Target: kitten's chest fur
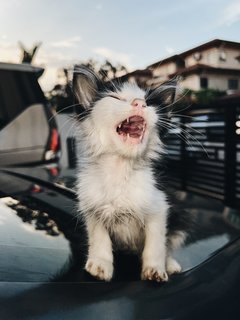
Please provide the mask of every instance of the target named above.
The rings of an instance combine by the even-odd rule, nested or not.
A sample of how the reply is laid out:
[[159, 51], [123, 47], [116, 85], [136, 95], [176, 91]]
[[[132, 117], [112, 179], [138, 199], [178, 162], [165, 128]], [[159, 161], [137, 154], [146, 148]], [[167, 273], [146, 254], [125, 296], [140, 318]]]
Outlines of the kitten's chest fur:
[[147, 215], [152, 206], [155, 206], [155, 199], [162, 199], [159, 196], [159, 191], [155, 188], [153, 175], [151, 169], [144, 161], [132, 162], [128, 159], [112, 155], [104, 157], [79, 171], [79, 181], [78, 185], [81, 211], [87, 220], [92, 216], [100, 222], [104, 224], [117, 246], [134, 249], [141, 247], [144, 240], [144, 223]]

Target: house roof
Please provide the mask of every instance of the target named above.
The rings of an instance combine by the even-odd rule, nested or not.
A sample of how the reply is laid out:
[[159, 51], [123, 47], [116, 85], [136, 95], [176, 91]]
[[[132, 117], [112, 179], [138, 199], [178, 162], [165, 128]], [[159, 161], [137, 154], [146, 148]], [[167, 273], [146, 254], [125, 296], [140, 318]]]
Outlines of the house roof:
[[228, 73], [235, 75], [240, 76], [240, 70], [233, 69], [229, 68], [223, 68], [213, 67], [208, 65], [202, 64], [197, 64], [186, 68], [182, 68], [180, 69], [176, 72], [169, 75], [170, 78], [180, 75], [187, 75], [195, 73], [195, 74], [197, 73], [198, 74], [204, 72], [212, 73], [225, 74], [230, 74]]
[[149, 69], [155, 68], [162, 65], [166, 63], [172, 62], [176, 62], [177, 60], [182, 59], [189, 55], [193, 53], [211, 48], [218, 47], [216, 48], [222, 47], [235, 48], [240, 49], [240, 42], [236, 42], [225, 40], [217, 39], [215, 39], [210, 41], [193, 48], [183, 52], [179, 54], [176, 54], [167, 58], [166, 58], [148, 66]]

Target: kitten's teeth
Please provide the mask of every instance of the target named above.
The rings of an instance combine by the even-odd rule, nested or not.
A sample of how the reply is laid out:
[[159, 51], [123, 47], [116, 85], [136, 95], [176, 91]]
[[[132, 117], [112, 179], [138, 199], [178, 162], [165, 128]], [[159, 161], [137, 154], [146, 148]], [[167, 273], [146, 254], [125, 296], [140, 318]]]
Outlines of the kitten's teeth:
[[129, 118], [127, 118], [127, 123], [129, 123]]
[[121, 128], [121, 124], [119, 124], [118, 126], [119, 130]]
[[129, 139], [129, 133], [127, 133], [127, 139]]

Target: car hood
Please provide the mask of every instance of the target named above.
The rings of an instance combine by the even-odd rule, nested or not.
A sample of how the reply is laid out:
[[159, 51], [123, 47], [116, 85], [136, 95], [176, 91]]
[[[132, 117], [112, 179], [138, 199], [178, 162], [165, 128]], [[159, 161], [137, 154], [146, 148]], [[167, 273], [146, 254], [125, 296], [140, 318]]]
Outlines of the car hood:
[[[70, 170], [59, 172], [53, 167], [21, 168], [2, 169], [0, 173], [0, 246], [1, 250], [0, 271], [0, 299], [5, 318], [15, 319], [16, 312], [10, 307], [13, 303], [19, 315], [26, 319], [31, 319], [37, 316], [48, 319], [61, 318], [75, 319], [79, 317], [86, 319], [155, 319], [175, 318], [184, 320], [187, 316], [197, 319], [195, 311], [199, 309], [199, 316], [207, 308], [216, 314], [216, 308], [211, 309], [214, 301], [223, 299], [233, 306], [240, 283], [239, 269], [240, 265], [240, 250], [239, 229], [232, 222], [231, 215], [222, 214], [221, 204], [210, 209], [207, 202], [202, 202], [197, 198], [189, 199], [186, 203], [186, 208], [194, 211], [198, 217], [198, 228], [184, 248], [177, 251], [175, 255], [183, 267], [183, 273], [172, 277], [168, 283], [162, 285], [140, 281], [139, 274], [140, 262], [137, 256], [122, 252], [115, 253], [115, 279], [109, 284], [94, 279], [82, 270], [86, 259], [87, 247], [85, 228], [78, 218], [75, 193], [73, 188], [76, 174]], [[225, 312], [220, 305], [217, 311]]]
[[[74, 170], [64, 170], [60, 172], [58, 168], [53, 166], [43, 167], [38, 167], [2, 169], [0, 179], [0, 192], [2, 196], [0, 200], [1, 215], [0, 234], [0, 245], [18, 249], [24, 247], [24, 253], [27, 257], [27, 250], [36, 250], [38, 259], [42, 254], [42, 259], [48, 256], [47, 250], [52, 250], [59, 259], [54, 262], [49, 258], [49, 263], [35, 264], [39, 267], [55, 266], [59, 270], [64, 264], [64, 271], [68, 259], [73, 259], [72, 255], [76, 255], [78, 261], [82, 259], [84, 264], [86, 252], [86, 236], [84, 226], [78, 217], [76, 195], [74, 189], [76, 173]], [[184, 210], [190, 210], [195, 216], [197, 223], [186, 246], [178, 250], [174, 254], [181, 263], [184, 272], [191, 269], [207, 259], [215, 252], [235, 239], [240, 235], [240, 222], [237, 218], [239, 212], [224, 212], [224, 208], [220, 203], [208, 202], [204, 198], [192, 197], [184, 201]], [[39, 273], [35, 280], [42, 280], [47, 281], [48, 277], [42, 278]], [[132, 259], [137, 257], [128, 254], [127, 259]], [[73, 248], [77, 247], [80, 252], [73, 252]], [[24, 272], [18, 280], [24, 280]], [[125, 270], [125, 275], [132, 272]], [[47, 273], [42, 269], [42, 275]]]

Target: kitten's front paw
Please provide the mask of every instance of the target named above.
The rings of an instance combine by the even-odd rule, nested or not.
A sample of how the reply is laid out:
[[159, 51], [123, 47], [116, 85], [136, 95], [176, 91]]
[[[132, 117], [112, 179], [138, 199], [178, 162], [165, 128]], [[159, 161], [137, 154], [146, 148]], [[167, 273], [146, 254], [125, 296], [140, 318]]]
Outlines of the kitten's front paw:
[[87, 271], [93, 276], [101, 280], [109, 281], [112, 279], [113, 273], [113, 263], [110, 261], [105, 260], [100, 258], [89, 258], [85, 266], [85, 270]]
[[151, 267], [153, 266], [148, 266], [143, 268], [141, 276], [142, 280], [151, 280], [159, 282], [164, 282], [168, 281], [168, 277], [167, 272], [163, 269], [161, 267], [157, 266]]
[[170, 257], [168, 257], [166, 263], [166, 267], [168, 275], [171, 275], [176, 273], [180, 273], [182, 269], [180, 265], [174, 258]]

